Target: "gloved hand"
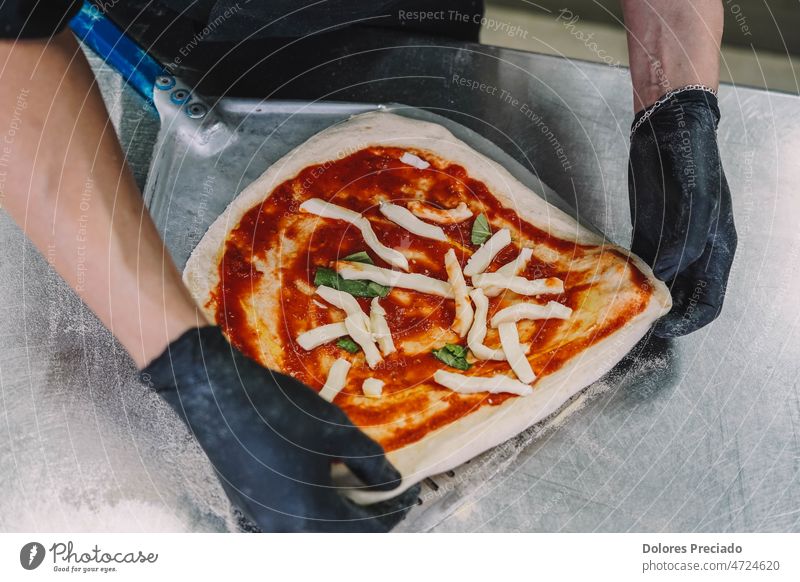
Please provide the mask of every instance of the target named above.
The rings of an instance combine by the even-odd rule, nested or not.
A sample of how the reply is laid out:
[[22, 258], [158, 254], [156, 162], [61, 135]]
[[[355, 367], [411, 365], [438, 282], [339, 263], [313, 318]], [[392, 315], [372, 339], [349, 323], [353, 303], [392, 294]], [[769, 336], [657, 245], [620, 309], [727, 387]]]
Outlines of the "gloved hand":
[[718, 316], [722, 308], [728, 278], [737, 244], [730, 192], [719, 155], [716, 131], [720, 116], [716, 96], [705, 90], [693, 89], [676, 93], [657, 106], [646, 120], [637, 127], [637, 123], [647, 110], [638, 113], [634, 121], [631, 139], [629, 170], [629, 195], [633, 228], [632, 251], [651, 265], [656, 276], [670, 287], [673, 300], [673, 309], [656, 323], [654, 334], [664, 338], [686, 335], [708, 324]]
[[142, 380], [153, 386], [186, 423], [209, 458], [231, 502], [263, 531], [387, 531], [400, 522], [417, 499], [419, 488], [414, 488], [388, 502], [367, 506], [358, 506], [340, 495], [332, 484], [331, 461], [340, 458], [363, 483], [379, 490], [391, 490], [399, 484], [400, 474], [386, 459], [382, 448], [352, 424], [341, 409], [319, 397], [316, 392], [291, 377], [268, 370], [242, 354], [228, 343], [218, 328], [209, 326], [190, 330], [177, 339], [141, 373]]

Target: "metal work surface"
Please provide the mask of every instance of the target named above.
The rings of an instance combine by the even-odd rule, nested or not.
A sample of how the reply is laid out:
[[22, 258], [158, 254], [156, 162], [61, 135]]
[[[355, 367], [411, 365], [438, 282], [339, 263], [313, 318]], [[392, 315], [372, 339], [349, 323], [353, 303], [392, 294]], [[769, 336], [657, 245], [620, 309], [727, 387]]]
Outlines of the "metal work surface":
[[[536, 427], [424, 488], [422, 503], [399, 529], [447, 531], [716, 531], [800, 531], [800, 439], [798, 309], [800, 241], [800, 199], [794, 190], [800, 182], [800, 98], [724, 86], [721, 91], [720, 145], [734, 199], [740, 242], [725, 310], [717, 322], [685, 339], [642, 343], [614, 371], [547, 426]], [[219, 530], [233, 527], [224, 498], [198, 448], [166, 407], [135, 381], [133, 365], [87, 310], [57, 278], [7, 217], [1, 216], [0, 237], [4, 250], [0, 273], [4, 315], [0, 324], [0, 385], [4, 428], [0, 432], [0, 530]], [[319, 96], [298, 88], [297, 98], [323, 97], [364, 102], [401, 102], [428, 109], [471, 128], [528, 167], [617, 243], [628, 243], [629, 224], [626, 183], [627, 133], [631, 117], [630, 82], [625, 70], [471, 45], [465, 48], [405, 46], [384, 52], [373, 66], [338, 67], [316, 80]], [[160, 143], [153, 146], [154, 115], [113, 82], [104, 85], [113, 114], [140, 179], [152, 149], [158, 161]], [[152, 206], [179, 264], [210, 220], [234, 194], [209, 166], [190, 172], [207, 180], [196, 194], [196, 221], [185, 224], [181, 243], [169, 239], [170, 206]], [[257, 157], [244, 175], [238, 162], [222, 168], [244, 186], [269, 157]], [[158, 164], [149, 184], [174, 178], [181, 169]], [[293, 133], [282, 136], [278, 150], [303, 140]], [[217, 140], [194, 144], [213, 155]], [[180, 161], [183, 152], [171, 151], [168, 157]]]

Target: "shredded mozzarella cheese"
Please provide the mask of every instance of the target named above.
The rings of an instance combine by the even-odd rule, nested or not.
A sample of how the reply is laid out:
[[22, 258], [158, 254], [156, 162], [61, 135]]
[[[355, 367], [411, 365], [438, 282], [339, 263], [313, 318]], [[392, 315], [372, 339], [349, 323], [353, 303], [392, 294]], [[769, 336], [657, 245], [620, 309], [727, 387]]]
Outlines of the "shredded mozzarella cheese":
[[512, 242], [509, 229], [501, 229], [494, 234], [470, 257], [464, 269], [464, 275], [471, 277], [484, 272], [488, 267], [496, 255], [504, 248]]
[[373, 398], [380, 398], [382, 394], [382, 390], [385, 383], [378, 379], [369, 377], [365, 379], [362, 385], [362, 389], [365, 396]]
[[340, 276], [347, 280], [369, 280], [390, 287], [400, 287], [447, 298], [453, 298], [454, 294], [451, 285], [447, 282], [414, 273], [404, 273], [363, 263], [344, 261], [338, 261], [335, 267]]
[[323, 299], [335, 307], [344, 310], [348, 316], [352, 316], [357, 317], [363, 321], [365, 326], [369, 330], [369, 319], [363, 311], [355, 298], [350, 294], [325, 286], [319, 286], [315, 292]]
[[409, 267], [408, 259], [400, 252], [384, 245], [380, 242], [367, 219], [362, 218], [357, 225], [367, 245], [382, 259], [393, 266], [408, 271]]
[[516, 276], [508, 276], [494, 272], [492, 273], [484, 273], [473, 277], [472, 281], [475, 286], [480, 288], [491, 287], [499, 287], [510, 290], [518, 294], [529, 296], [544, 294], [554, 294], [563, 293], [564, 290], [563, 281], [557, 278], [551, 278], [531, 280]]
[[347, 377], [351, 364], [348, 360], [339, 357], [332, 365], [329, 371], [326, 381], [319, 394], [325, 400], [332, 402], [337, 394], [345, 387]]
[[445, 255], [445, 266], [448, 276], [448, 280], [454, 292], [455, 304], [455, 316], [452, 328], [460, 337], [464, 337], [468, 333], [473, 321], [474, 311], [468, 293], [468, 289], [459, 263], [454, 250], [450, 248]]
[[354, 224], [361, 218], [360, 214], [356, 212], [335, 204], [327, 202], [318, 198], [312, 198], [302, 203], [299, 208], [303, 211], [312, 214], [322, 217], [341, 220]]
[[502, 349], [493, 349], [488, 347], [483, 344], [487, 331], [486, 321], [488, 310], [488, 300], [483, 293], [482, 289], [477, 288], [470, 292], [470, 296], [475, 304], [475, 311], [472, 325], [467, 336], [467, 345], [475, 357], [480, 360], [496, 360], [501, 361], [506, 359], [506, 356]]
[[543, 305], [528, 303], [519, 303], [503, 309], [494, 314], [491, 320], [491, 327], [496, 328], [501, 324], [511, 322], [515, 323], [520, 320], [555, 319], [568, 319], [572, 314], [572, 309], [560, 303], [551, 300], [547, 305]]
[[296, 339], [297, 343], [305, 350], [309, 351], [317, 347], [340, 337], [347, 335], [347, 330], [343, 322], [338, 322], [325, 325], [312, 329], [301, 334]]
[[391, 265], [407, 271], [409, 267], [407, 258], [398, 251], [382, 244], [377, 237], [369, 221], [355, 212], [345, 208], [314, 197], [300, 205], [300, 210], [325, 218], [339, 219], [348, 222], [359, 229], [367, 245], [382, 259]]
[[440, 227], [423, 222], [404, 207], [392, 203], [384, 202], [379, 205], [379, 210], [386, 218], [415, 235], [439, 241], [446, 241], [447, 238], [444, 232]]
[[421, 170], [427, 169], [430, 165], [427, 161], [423, 160], [417, 156], [408, 152], [404, 152], [400, 159], [401, 162]]
[[345, 318], [345, 324], [347, 331], [350, 336], [363, 350], [367, 363], [370, 368], [374, 369], [376, 365], [382, 361], [381, 355], [375, 344], [375, 340], [370, 331], [369, 327], [364, 325], [364, 322], [356, 316], [349, 316]]
[[498, 328], [501, 344], [510, 366], [520, 381], [526, 384], [532, 383], [536, 378], [528, 360], [525, 355], [525, 351], [519, 340], [517, 324], [513, 322], [501, 323]]
[[412, 213], [419, 218], [440, 224], [454, 224], [462, 222], [473, 216], [472, 212], [466, 204], [462, 202], [456, 207], [452, 209], [442, 209], [434, 207], [422, 201], [414, 201], [408, 202], [407, 207]]
[[384, 356], [388, 355], [396, 351], [389, 326], [385, 318], [386, 312], [379, 302], [379, 297], [374, 297], [371, 302], [370, 317], [371, 330], [376, 340], [381, 351]]
[[497, 375], [490, 377], [470, 376], [449, 372], [442, 370], [437, 370], [433, 376], [437, 383], [456, 392], [470, 394], [483, 392], [496, 393], [509, 393], [524, 396], [530, 395], [533, 391], [531, 386], [504, 375]]
[[[520, 274], [526, 267], [532, 256], [533, 252], [530, 248], [525, 247], [520, 250], [519, 255], [513, 260], [499, 268], [496, 272], [505, 276], [515, 276]], [[498, 295], [503, 291], [503, 287], [484, 287], [484, 292], [487, 297], [493, 297]]]

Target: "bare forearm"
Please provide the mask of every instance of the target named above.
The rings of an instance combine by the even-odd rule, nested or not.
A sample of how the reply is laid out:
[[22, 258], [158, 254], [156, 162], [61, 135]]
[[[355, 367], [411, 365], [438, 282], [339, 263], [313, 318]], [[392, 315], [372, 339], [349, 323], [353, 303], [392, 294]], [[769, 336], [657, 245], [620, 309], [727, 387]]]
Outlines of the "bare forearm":
[[196, 310], [143, 205], [87, 63], [69, 31], [50, 41], [0, 42], [0, 62], [4, 63], [0, 79], [0, 124], [10, 128], [2, 147], [4, 178], [0, 202], [59, 273], [116, 336], [140, 366], [162, 352], [167, 343], [198, 322]]
[[692, 84], [702, 84], [716, 89], [719, 81], [719, 54], [723, 25], [723, 7], [720, 0], [622, 0], [625, 23], [628, 33], [628, 47], [634, 95], [634, 109], [638, 111], [652, 104], [660, 96], [672, 89]]

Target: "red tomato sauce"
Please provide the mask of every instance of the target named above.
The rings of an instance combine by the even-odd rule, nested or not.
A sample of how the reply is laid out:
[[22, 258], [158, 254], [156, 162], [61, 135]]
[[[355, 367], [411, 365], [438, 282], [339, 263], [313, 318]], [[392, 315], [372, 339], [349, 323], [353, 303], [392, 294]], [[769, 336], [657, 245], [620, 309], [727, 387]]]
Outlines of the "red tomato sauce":
[[[482, 182], [472, 179], [462, 166], [445, 163], [424, 152], [412, 152], [432, 165], [423, 171], [398, 161], [405, 149], [386, 147], [370, 147], [333, 162], [311, 166], [277, 186], [265, 202], [250, 209], [228, 237], [219, 267], [220, 282], [212, 298], [217, 323], [236, 348], [264, 364], [257, 330], [251, 329], [243, 305], [264, 276], [254, 265], [254, 261], [299, 236], [297, 221], [302, 201], [319, 198], [361, 213], [370, 220], [380, 241], [390, 247], [424, 256], [421, 260], [410, 260], [410, 271], [445, 280], [444, 256], [451, 244], [419, 237], [388, 221], [378, 212], [378, 200], [388, 198], [401, 204], [422, 193], [426, 203], [450, 209], [466, 201], [475, 216], [459, 224], [442, 225], [463, 267], [476, 248], [470, 241], [471, 228], [477, 213], [484, 213], [492, 224], [511, 222], [513, 242], [496, 256], [487, 271], [493, 271], [517, 256], [522, 242], [542, 244], [569, 257], [581, 257], [598, 249], [563, 240], [519, 218], [515, 210], [502, 206]], [[383, 427], [384, 436], [379, 440], [387, 450], [400, 448], [484, 405], [496, 406], [515, 395], [499, 394], [461, 395], [434, 384], [430, 376], [438, 369], [453, 371], [429, 353], [406, 354], [401, 351], [387, 356], [376, 370], [370, 370], [362, 360], [351, 367], [346, 388], [335, 400], [356, 424], [362, 427]], [[392, 268], [369, 250], [358, 230], [344, 221], [318, 218], [307, 249], [281, 258], [280, 329], [281, 369], [319, 391], [328, 371], [320, 369], [320, 358], [326, 356], [354, 358], [333, 342], [306, 352], [294, 341], [301, 330], [331, 322], [294, 280], [313, 288], [315, 272], [354, 252], [366, 251], [378, 266]], [[538, 378], [554, 372], [573, 356], [612, 333], [645, 308], [650, 295], [646, 277], [630, 263], [626, 285], [640, 290], [640, 297], [590, 333], [566, 344], [557, 345], [561, 320], [536, 322], [531, 361]], [[395, 344], [452, 326], [454, 301], [412, 291], [394, 292], [381, 300]], [[565, 281], [565, 294], [532, 298], [540, 304], [554, 299], [576, 309], [591, 286], [575, 271], [563, 271], [533, 258], [521, 276], [529, 278], [558, 277]], [[361, 394], [361, 382], [369, 376], [385, 381], [384, 394], [380, 399], [364, 399]], [[478, 362], [468, 373], [485, 376], [510, 371], [507, 362]], [[500, 307], [501, 297], [490, 299], [490, 315]], [[362, 308], [368, 314], [370, 298], [357, 298]], [[629, 259], [610, 249], [616, 260], [626, 263]], [[424, 422], [404, 422], [418, 414]], [[386, 426], [403, 421], [403, 425], [387, 431]], [[485, 343], [497, 342], [491, 331]]]

